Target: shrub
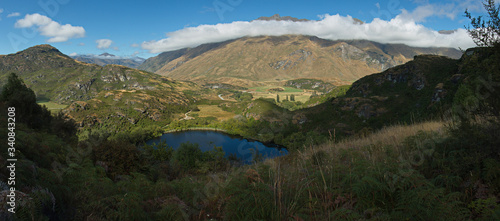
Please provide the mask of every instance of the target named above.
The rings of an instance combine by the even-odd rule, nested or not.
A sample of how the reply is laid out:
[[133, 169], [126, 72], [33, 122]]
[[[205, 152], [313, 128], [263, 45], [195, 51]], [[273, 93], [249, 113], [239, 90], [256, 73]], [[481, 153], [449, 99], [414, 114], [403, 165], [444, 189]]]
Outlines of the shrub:
[[185, 170], [189, 170], [193, 169], [197, 167], [197, 162], [198, 162], [202, 161], [203, 155], [203, 154], [198, 144], [194, 143], [186, 142], [188, 143], [182, 143], [179, 148], [175, 151], [173, 155], [173, 159], [180, 164], [181, 167]]

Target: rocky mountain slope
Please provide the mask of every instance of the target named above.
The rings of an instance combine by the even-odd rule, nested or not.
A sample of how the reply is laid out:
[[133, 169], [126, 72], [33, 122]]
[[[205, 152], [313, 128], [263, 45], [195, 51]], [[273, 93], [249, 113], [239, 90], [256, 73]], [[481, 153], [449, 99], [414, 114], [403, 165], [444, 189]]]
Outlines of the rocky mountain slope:
[[147, 125], [153, 122], [168, 122], [174, 114], [184, 112], [191, 101], [182, 91], [187, 90], [197, 90], [201, 88], [193, 83], [176, 81], [159, 75], [118, 65], [107, 65], [103, 67], [95, 64], [84, 63], [73, 59], [63, 54], [55, 48], [49, 45], [38, 45], [13, 54], [0, 56], [0, 87], [6, 82], [7, 76], [11, 73], [16, 73], [36, 94], [38, 100], [49, 100], [55, 103], [70, 105], [64, 112], [74, 119], [83, 127], [90, 126], [106, 127], [116, 130], [127, 128], [134, 124], [142, 124]]
[[458, 59], [462, 52], [451, 48], [423, 48], [411, 47], [400, 44], [382, 44], [374, 42], [361, 40], [333, 41], [310, 36], [293, 35], [277, 36], [248, 37], [216, 43], [206, 44], [196, 47], [161, 53], [160, 55], [148, 59], [138, 68], [180, 80], [188, 80], [205, 83], [227, 83], [247, 87], [272, 82], [278, 82], [300, 78], [314, 78], [337, 84], [349, 84], [367, 75], [383, 71], [389, 68], [412, 60], [415, 55], [426, 54], [442, 55]]
[[145, 59], [138, 57], [128, 58], [124, 58], [120, 57], [107, 53], [102, 53], [104, 54], [96, 55], [83, 55], [69, 56], [73, 59], [87, 63], [96, 64], [102, 66], [104, 66], [110, 64], [122, 65], [128, 67], [132, 68], [136, 68], [140, 65], [145, 61]]
[[36, 92], [38, 99], [49, 99], [55, 102], [60, 103], [68, 104], [74, 101], [80, 101], [89, 100], [97, 96], [97, 94], [103, 91], [116, 90], [145, 90], [166, 89], [171, 90], [175, 87], [179, 86], [183, 87], [181, 83], [150, 73], [133, 69], [118, 65], [109, 65], [102, 67], [94, 64], [90, 64], [77, 61], [63, 54], [55, 48], [49, 45], [40, 45], [12, 54], [0, 56], [0, 87], [5, 81], [7, 75], [12, 72], [18, 74], [25, 82], [29, 86]]

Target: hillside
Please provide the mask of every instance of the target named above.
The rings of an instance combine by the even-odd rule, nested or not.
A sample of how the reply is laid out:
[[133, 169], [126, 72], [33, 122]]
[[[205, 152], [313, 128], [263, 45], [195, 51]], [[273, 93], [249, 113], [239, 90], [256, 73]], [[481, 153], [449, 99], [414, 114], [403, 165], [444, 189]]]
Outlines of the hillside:
[[87, 63], [101, 65], [99, 66], [104, 66], [109, 64], [113, 64], [120, 65], [132, 68], [136, 68], [140, 65], [145, 61], [145, 59], [137, 57], [131, 58], [124, 58], [116, 56], [111, 54], [105, 53], [104, 53], [100, 55], [81, 55], [71, 56], [73, 59]]
[[270, 36], [248, 37], [217, 43], [206, 44], [196, 47], [161, 53], [160, 55], [148, 59], [138, 68], [175, 79], [192, 81], [204, 84], [214, 82], [231, 84], [245, 87], [261, 85], [265, 83], [275, 83], [300, 78], [314, 78], [337, 84], [349, 84], [364, 76], [382, 71], [411, 60], [415, 55], [424, 54], [434, 54], [458, 58], [461, 54], [458, 50], [449, 48], [419, 48], [396, 44], [380, 44], [375, 42], [359, 40], [339, 41], [326, 40], [309, 36], [286, 35], [277, 37]]
[[0, 57], [0, 86], [4, 85], [8, 75], [15, 72], [35, 93], [38, 100], [49, 101], [58, 104], [70, 105], [64, 112], [77, 121], [80, 126], [85, 128], [98, 127], [104, 127], [114, 131], [129, 128], [136, 124], [146, 125], [156, 122], [163, 124], [168, 123], [175, 113], [184, 112], [191, 101], [182, 91], [187, 90], [196, 90], [201, 88], [192, 83], [177, 81], [151, 73], [117, 65], [107, 65], [103, 67], [74, 60], [50, 45], [38, 45], [14, 54], [7, 55]]
[[49, 99], [55, 102], [60, 103], [68, 104], [74, 101], [79, 101], [88, 100], [96, 97], [99, 92], [106, 90], [140, 90], [165, 89], [170, 90], [174, 87], [182, 85], [170, 79], [164, 78], [154, 74], [117, 65], [108, 65], [104, 67], [77, 61], [63, 54], [55, 48], [49, 45], [38, 45], [16, 53], [0, 57], [0, 82], [5, 82], [6, 77], [9, 73], [13, 72], [19, 75], [35, 92], [39, 99]]
[[[463, 75], [457, 74], [459, 61], [442, 56], [430, 55], [416, 56], [414, 60], [402, 65], [397, 66], [380, 73], [366, 76], [353, 83], [349, 90], [343, 95], [336, 95], [324, 94], [330, 99], [317, 99], [327, 101], [317, 105], [293, 111], [289, 111], [274, 104], [272, 100], [256, 100], [250, 103], [245, 111], [246, 117], [273, 123], [277, 129], [272, 133], [280, 133], [284, 136], [275, 136], [270, 134], [262, 136], [291, 148], [299, 148], [304, 144], [297, 141], [297, 137], [311, 138], [318, 144], [334, 133], [338, 137], [344, 137], [367, 134], [386, 126], [401, 123], [409, 123], [440, 118], [444, 111], [451, 108], [454, 96], [464, 78]], [[337, 93], [334, 88], [333, 93]], [[264, 109], [255, 107], [265, 107]], [[257, 136], [259, 133], [251, 136]]]

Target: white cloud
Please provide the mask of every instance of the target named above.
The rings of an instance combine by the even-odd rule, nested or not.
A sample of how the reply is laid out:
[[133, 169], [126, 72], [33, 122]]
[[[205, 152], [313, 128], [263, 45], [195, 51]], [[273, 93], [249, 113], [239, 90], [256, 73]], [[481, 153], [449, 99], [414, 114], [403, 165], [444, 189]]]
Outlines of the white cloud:
[[253, 21], [249, 22], [243, 21], [212, 25], [202, 25], [195, 27], [190, 27], [175, 31], [167, 34], [167, 38], [156, 41], [143, 42], [141, 46], [151, 53], [157, 53], [189, 47], [194, 47], [205, 43], [218, 42], [248, 36], [260, 36], [265, 35], [276, 36], [290, 34], [310, 35], [332, 40], [347, 39], [364, 39], [384, 43], [400, 43], [420, 47], [444, 47], [467, 48], [475, 45], [464, 29], [459, 29], [454, 33], [445, 35], [417, 23], [404, 12], [389, 21], [387, 21], [376, 18], [369, 23], [360, 24], [356, 24], [351, 16], [327, 15], [321, 16], [319, 21], [296, 22], [286, 21]]
[[46, 41], [51, 42], [63, 42], [67, 41], [71, 38], [79, 38], [85, 36], [85, 29], [80, 26], [73, 26], [69, 24], [62, 25], [54, 21], [46, 16], [37, 13], [33, 14], [28, 14], [22, 19], [18, 20], [15, 24], [15, 28], [29, 28], [37, 25], [39, 31], [42, 36], [51, 37]]
[[140, 47], [140, 45], [136, 43], [134, 43], [129, 46], [133, 47]]
[[20, 16], [20, 13], [18, 12], [14, 12], [7, 15], [8, 19], [10, 17], [16, 17]]
[[108, 39], [98, 39], [100, 40], [96, 40], [98, 50], [99, 49], [106, 49], [110, 47], [113, 42], [112, 40]]
[[85, 46], [85, 43], [81, 42], [83, 43], [79, 43], [78, 46]]
[[380, 10], [381, 8], [380, 3], [378, 2], [374, 5]]
[[[2, 8], [0, 8], [0, 17], [1, 15], [4, 11], [4, 9]], [[0, 22], [2, 20], [1, 16], [0, 18]]]
[[75, 52], [74, 52], [70, 54], [68, 55], [70, 56], [75, 56], [79, 55]]

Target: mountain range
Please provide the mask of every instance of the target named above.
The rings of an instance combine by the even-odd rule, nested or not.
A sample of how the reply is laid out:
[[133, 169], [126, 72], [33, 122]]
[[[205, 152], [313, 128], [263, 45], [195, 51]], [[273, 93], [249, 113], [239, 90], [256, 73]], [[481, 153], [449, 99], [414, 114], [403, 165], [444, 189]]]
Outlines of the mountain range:
[[104, 54], [96, 55], [92, 54], [86, 55], [81, 55], [69, 56], [72, 58], [76, 60], [88, 63], [95, 64], [102, 66], [104, 66], [108, 64], [114, 64], [121, 65], [132, 68], [136, 68], [144, 62], [146, 60], [143, 58], [137, 57], [133, 57], [129, 58], [121, 57], [111, 54], [107, 53], [102, 53]]
[[280, 83], [287, 80], [301, 78], [312, 78], [322, 80], [339, 85], [349, 84], [369, 74], [380, 72], [412, 60], [415, 55], [428, 54], [441, 55], [456, 59], [460, 57], [462, 53], [454, 48], [428, 48], [412, 47], [401, 44], [384, 44], [363, 40], [327, 40], [312, 36], [294, 35], [286, 35], [282, 36], [271, 36], [247, 37], [216, 43], [204, 44], [194, 48], [186, 48], [162, 53], [148, 59], [137, 68], [180, 80], [187, 80], [202, 84], [211, 83], [223, 83], [246, 87]]

